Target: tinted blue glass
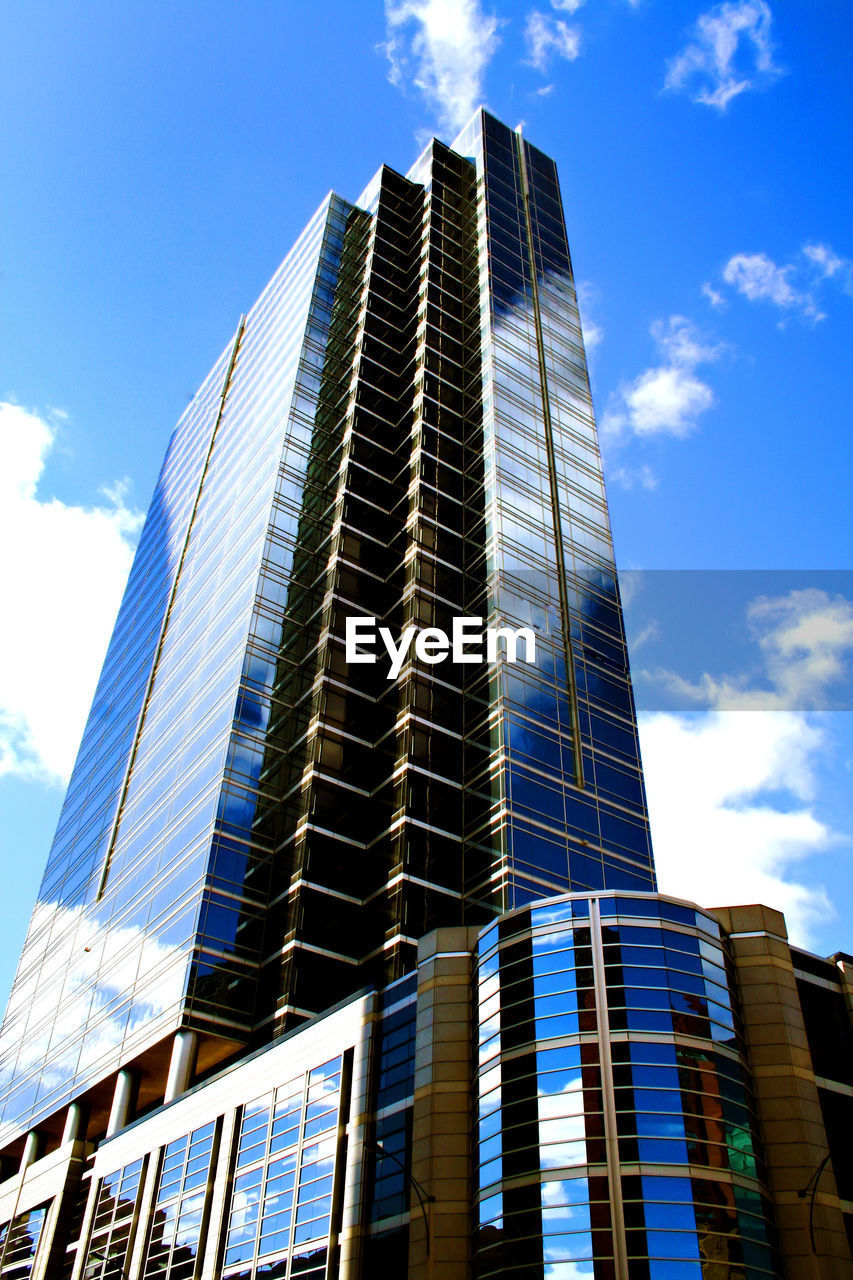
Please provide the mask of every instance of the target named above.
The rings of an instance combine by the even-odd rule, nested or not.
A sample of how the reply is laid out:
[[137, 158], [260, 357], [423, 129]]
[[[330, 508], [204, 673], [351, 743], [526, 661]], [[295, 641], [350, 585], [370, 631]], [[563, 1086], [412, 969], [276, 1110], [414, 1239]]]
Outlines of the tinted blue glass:
[[688, 1259], [699, 1258], [699, 1244], [695, 1232], [691, 1231], [680, 1232], [647, 1230], [647, 1244], [650, 1257], [657, 1258], [681, 1258]]
[[639, 1157], [641, 1161], [662, 1164], [689, 1164], [686, 1142], [659, 1138], [642, 1137], [638, 1139]]
[[565, 1036], [576, 1035], [579, 1030], [579, 1022], [577, 1014], [566, 1013], [546, 1018], [537, 1018], [535, 1022], [535, 1035], [538, 1040], [545, 1040]]
[[696, 1229], [696, 1217], [692, 1204], [688, 1203], [663, 1203], [645, 1202], [644, 1207], [644, 1216], [646, 1225], [649, 1230], [662, 1231], [691, 1231]]
[[491, 1222], [499, 1227], [503, 1208], [503, 1198], [501, 1194], [497, 1194], [483, 1199], [478, 1206], [478, 1217], [481, 1225]]
[[649, 1280], [702, 1280], [702, 1267], [700, 1262], [684, 1260], [675, 1261], [651, 1259], [649, 1263]]
[[633, 1041], [628, 1044], [632, 1062], [675, 1066], [677, 1059], [677, 1050], [673, 1044], [658, 1044], [651, 1042], [643, 1042]]
[[657, 1012], [650, 1010], [629, 1008], [626, 1012], [625, 1018], [629, 1030], [640, 1032], [648, 1031], [668, 1033], [672, 1031], [672, 1014], [667, 1012]]
[[[637, 1112], [636, 1117], [636, 1130], [639, 1135], [662, 1137], [683, 1138], [685, 1133], [684, 1121], [680, 1111], [676, 1108], [680, 1100], [678, 1095], [673, 1095], [669, 1109], [674, 1114]], [[641, 1095], [637, 1100], [638, 1106], [643, 1105], [643, 1100]]]
[[675, 1087], [670, 1090], [639, 1088], [635, 1090], [635, 1102], [638, 1109], [651, 1112], [656, 1111], [672, 1111], [680, 1113], [683, 1105], [681, 1095], [677, 1090], [677, 1081]]
[[679, 1078], [677, 1070], [673, 1067], [657, 1066], [638, 1066], [632, 1068], [632, 1079], [636, 1087], [641, 1087], [645, 1089], [679, 1089]]
[[536, 1067], [539, 1074], [563, 1071], [575, 1074], [581, 1065], [581, 1050], [578, 1044], [539, 1050], [536, 1055]]
[[692, 1203], [693, 1197], [693, 1191], [690, 1179], [684, 1178], [661, 1177], [650, 1175], [645, 1175], [641, 1178], [644, 1198], [648, 1201], [667, 1201]]
[[[288, 413], [301, 398], [313, 414], [317, 379], [312, 367], [326, 340], [329, 319], [308, 311], [338, 271], [342, 203], [335, 198], [323, 206], [251, 313], [234, 351], [230, 343], [175, 430], [140, 541], [51, 852], [4, 1035], [18, 1066], [4, 1078], [7, 1133], [27, 1119], [36, 1094], [29, 1080], [42, 1079], [39, 1112], [54, 1111], [75, 1092], [181, 1025], [187, 993], [213, 1017], [220, 1009], [231, 1024], [252, 1018], [252, 984], [236, 955], [259, 959], [248, 913], [210, 895], [206, 912], [199, 914], [208, 869], [222, 870], [219, 842], [211, 860], [217, 820], [240, 832], [252, 826], [260, 755], [258, 738], [234, 736], [234, 707], [242, 717], [247, 704], [239, 695], [243, 674], [255, 693], [252, 733], [266, 721], [255, 651], [246, 654], [282, 447], [286, 440], [292, 484], [306, 464], [305, 427]], [[234, 962], [208, 958], [189, 973], [196, 928], [211, 940], [211, 950], [236, 953]], [[43, 1071], [53, 1021], [75, 1030], [51, 1049], [50, 1072]], [[240, 772], [240, 781], [223, 786], [229, 764]], [[86, 950], [73, 943], [78, 928], [86, 932]], [[112, 1068], [104, 1060], [104, 1045], [111, 1045]], [[320, 264], [328, 281], [316, 282]]]
[[[536, 1007], [543, 1015], [549, 1011], [548, 1006], [542, 998], [551, 995], [559, 995], [563, 1001], [571, 1007], [576, 1007], [576, 996], [573, 979], [576, 971], [571, 968], [554, 973], [534, 973], [534, 990], [536, 998], [541, 1003]], [[506, 993], [510, 997], [511, 988]]]

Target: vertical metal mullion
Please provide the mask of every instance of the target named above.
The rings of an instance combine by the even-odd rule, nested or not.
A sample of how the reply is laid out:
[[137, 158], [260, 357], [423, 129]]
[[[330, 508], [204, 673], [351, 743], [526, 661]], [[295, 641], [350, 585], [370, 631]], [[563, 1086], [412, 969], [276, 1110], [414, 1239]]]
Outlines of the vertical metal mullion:
[[[146, 1220], [144, 1224], [144, 1236], [140, 1252], [139, 1271], [140, 1280], [144, 1278], [147, 1272], [157, 1206], [157, 1202], [165, 1159], [166, 1144], [160, 1147], [156, 1157], [152, 1159], [150, 1166], [152, 1173], [150, 1199], [146, 1207]], [[147, 1197], [147, 1187], [143, 1190]], [[142, 1203], [140, 1199], [140, 1209], [142, 1212]], [[171, 1262], [171, 1249], [169, 1256]]]
[[346, 1183], [348, 1138], [347, 1134], [353, 1073], [354, 1049], [350, 1048], [342, 1054], [336, 1132], [335, 1161], [334, 1166], [329, 1221], [328, 1252], [325, 1275], [327, 1280], [335, 1280], [340, 1273], [336, 1258], [342, 1224], [343, 1206]]
[[72, 1265], [71, 1280], [82, 1280], [88, 1260], [88, 1255], [92, 1241], [103, 1179], [99, 1179], [94, 1176], [94, 1153], [85, 1160], [81, 1183], [87, 1172], [86, 1166], [88, 1163], [89, 1188], [82, 1213], [76, 1251]]
[[[270, 1098], [268, 1123], [261, 1168], [261, 1176], [258, 1188], [258, 1212], [255, 1231], [254, 1246], [254, 1255], [251, 1261], [252, 1274], [256, 1274], [259, 1256], [260, 1240], [264, 1211], [271, 1153], [271, 1146], [277, 1094], [278, 1090], [273, 1088]], [[237, 1152], [242, 1134], [238, 1133], [235, 1149], [234, 1159], [236, 1167]]]
[[295, 1242], [296, 1214], [298, 1206], [302, 1167], [302, 1159], [306, 1118], [307, 1111], [310, 1070], [305, 1070], [303, 1079], [302, 1103], [296, 1152], [293, 1201], [291, 1209], [290, 1232], [287, 1266], [287, 1280], [290, 1280]]
[[104, 893], [135, 762], [169, 622], [201, 497], [219, 427], [221, 423], [236, 361], [246, 325], [246, 316], [242, 315], [240, 320], [232, 348], [220, 396], [220, 403], [211, 433], [210, 441], [202, 468], [192, 509], [188, 521], [187, 530], [162, 624], [124, 776], [95, 900], [100, 902]]
[[559, 491], [546, 368], [530, 204], [530, 191], [523, 136], [516, 132], [515, 137], [520, 169], [527, 253], [531, 279], [533, 311], [543, 413], [544, 434], [548, 461], [549, 483], [551, 495], [563, 637], [566, 663], [566, 681], [572, 729], [575, 783], [580, 789], [585, 787], [573, 643], [572, 645], [566, 566]]
[[[129, 1274], [132, 1266], [135, 1242], [142, 1222], [142, 1203], [150, 1160], [150, 1156], [147, 1152], [142, 1158], [127, 1242], [125, 1247], [124, 1262], [124, 1271]], [[115, 1226], [115, 1222], [118, 1211], [118, 1205], [116, 1205], [111, 1226], [111, 1236]], [[119, 1190], [122, 1186], [120, 1181]]]
[[[218, 1160], [224, 1117], [220, 1115], [214, 1120], [214, 1129], [211, 1139], [211, 1147], [208, 1159], [207, 1173], [196, 1250], [196, 1256], [192, 1280], [197, 1280], [203, 1274], [205, 1255], [213, 1201], [213, 1178]], [[187, 1165], [189, 1161], [190, 1144], [188, 1141]]]
[[[181, 1175], [177, 1194], [174, 1200], [174, 1229], [169, 1250], [169, 1261], [166, 1271], [167, 1277], [171, 1271], [176, 1244], [183, 1194], [192, 1135], [191, 1132], [187, 1134], [185, 1151], [182, 1163]], [[163, 1153], [163, 1165], [165, 1162], [165, 1147]]]
[[[223, 1268], [233, 1205], [233, 1188], [245, 1106], [241, 1104], [234, 1109], [227, 1149], [223, 1154], [221, 1141], [217, 1161], [217, 1165], [221, 1159], [225, 1164], [225, 1184], [222, 1197], [221, 1209], [213, 1259], [213, 1274], [221, 1276]], [[215, 1163], [212, 1167], [215, 1181], [218, 1170]], [[257, 1256], [257, 1247], [251, 1268], [254, 1269]]]

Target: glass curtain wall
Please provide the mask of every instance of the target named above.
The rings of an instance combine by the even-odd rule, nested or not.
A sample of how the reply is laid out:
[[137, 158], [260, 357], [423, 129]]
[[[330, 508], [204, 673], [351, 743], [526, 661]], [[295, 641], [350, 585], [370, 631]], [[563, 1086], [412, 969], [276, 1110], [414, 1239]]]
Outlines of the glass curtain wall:
[[[367, 984], [393, 982], [415, 966], [417, 939], [436, 926], [474, 922], [556, 890], [654, 887], [633, 704], [597, 443], [559, 187], [554, 162], [482, 111], [450, 148], [434, 140], [406, 177], [384, 166], [354, 205], [330, 195], [239, 329], [175, 431], [143, 534], [63, 812], [0, 1040], [6, 1135], [45, 1117], [183, 1025], [233, 1043], [269, 1040]], [[536, 632], [536, 663], [432, 664], [413, 655], [393, 681], [381, 659], [375, 666], [346, 663], [346, 619], [369, 616], [398, 636], [405, 627], [449, 629], [460, 614]], [[141, 1106], [156, 1101], [156, 1088], [143, 1074]]]
[[504, 663], [484, 677], [481, 720], [470, 731], [491, 744], [489, 757], [470, 780], [479, 795], [492, 791], [485, 811], [474, 813], [467, 833], [466, 890], [469, 900], [504, 909], [567, 889], [655, 888], [634, 707], [598, 445], [559, 184], [554, 162], [502, 124], [481, 111], [452, 146], [477, 163], [485, 506], [484, 568], [491, 625], [531, 626], [537, 634], [537, 666]]
[[317, 387], [328, 338], [331, 302], [349, 206], [332, 196], [316, 214], [176, 427], [143, 532], [64, 806], [0, 1038], [5, 1133], [56, 1110], [71, 1097], [192, 1017], [193, 1024], [239, 1040], [251, 1030], [272, 850], [254, 831], [254, 813], [263, 792], [259, 777], [281, 622], [270, 602], [288, 576], [309, 454]]
[[717, 922], [691, 906], [650, 895], [641, 899], [618, 895], [592, 899], [574, 896], [511, 913], [481, 934], [476, 969], [479, 1041], [476, 1072], [477, 1174], [476, 1277], [511, 1276], [547, 1280], [763, 1280], [780, 1275], [774, 1248], [769, 1201], [742, 1031], [726, 951]]

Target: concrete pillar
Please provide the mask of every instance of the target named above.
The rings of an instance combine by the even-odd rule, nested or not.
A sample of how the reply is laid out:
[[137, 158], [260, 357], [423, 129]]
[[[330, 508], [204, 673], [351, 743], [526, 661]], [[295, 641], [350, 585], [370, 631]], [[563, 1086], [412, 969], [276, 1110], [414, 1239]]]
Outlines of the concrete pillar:
[[[232, 1108], [225, 1113], [219, 1143], [214, 1158], [214, 1169], [207, 1234], [208, 1245], [203, 1254], [203, 1269], [198, 1280], [216, 1280], [221, 1274], [221, 1266], [217, 1268], [218, 1258], [215, 1243], [225, 1232], [231, 1196], [231, 1186], [228, 1175], [228, 1170], [235, 1137], [235, 1130], [239, 1129], [238, 1117], [240, 1113]], [[147, 1240], [144, 1232], [139, 1232], [143, 1246], [137, 1273], [129, 1267], [130, 1274], [142, 1276], [142, 1267]]]
[[802, 1196], [827, 1153], [826, 1136], [783, 914], [762, 905], [723, 907], [712, 911], [729, 936], [735, 965], [756, 1100], [786, 1280], [850, 1280], [850, 1253], [832, 1168], [826, 1167], [814, 1195], [813, 1225], [816, 1249], [811, 1246], [809, 1224], [811, 1196]]
[[[145, 1259], [149, 1241], [148, 1232], [143, 1225], [153, 1222], [156, 1209], [155, 1199], [158, 1179], [158, 1161], [155, 1152], [153, 1156], [143, 1156], [140, 1187], [137, 1199], [138, 1228], [133, 1234], [131, 1249], [126, 1261], [123, 1273], [117, 1280], [128, 1280], [132, 1277], [136, 1280], [143, 1276]], [[82, 1270], [76, 1280], [83, 1280]], [[81, 1232], [81, 1240], [87, 1238]], [[87, 1224], [84, 1221], [84, 1231]]]
[[[351, 1090], [349, 1130], [341, 1223], [338, 1241], [340, 1253], [339, 1280], [359, 1280], [365, 1273], [365, 1245], [368, 1222], [368, 1171], [371, 1160], [365, 1158], [365, 1146], [372, 1122], [373, 1092], [373, 1049], [379, 998], [375, 993], [365, 998], [365, 1022], [354, 1050]], [[206, 1276], [201, 1280], [214, 1280]]]
[[42, 1135], [38, 1130], [34, 1129], [28, 1132], [26, 1136], [24, 1148], [20, 1164], [20, 1171], [22, 1172], [40, 1157], [42, 1145]]
[[62, 1144], [85, 1139], [86, 1119], [85, 1110], [82, 1104], [78, 1102], [72, 1102], [68, 1107], [62, 1139]]
[[853, 1018], [853, 958], [845, 953], [840, 952], [831, 957], [838, 968], [846, 1004], [849, 1013]]
[[187, 1090], [191, 1083], [196, 1063], [198, 1048], [198, 1034], [191, 1030], [178, 1030], [174, 1038], [164, 1101], [168, 1103], [174, 1100]]
[[471, 953], [480, 930], [476, 928], [452, 927], [437, 929], [419, 941], [412, 1158], [412, 1177], [435, 1202], [421, 1205], [414, 1185], [410, 1189], [409, 1277], [413, 1280], [427, 1280], [435, 1274], [445, 1280], [466, 1280], [470, 1274], [471, 1136], [471, 1002], [470, 995]]
[[107, 1138], [111, 1137], [125, 1126], [131, 1120], [136, 1098], [137, 1086], [137, 1080], [133, 1072], [127, 1069], [121, 1069], [117, 1075], [114, 1096], [106, 1134]]

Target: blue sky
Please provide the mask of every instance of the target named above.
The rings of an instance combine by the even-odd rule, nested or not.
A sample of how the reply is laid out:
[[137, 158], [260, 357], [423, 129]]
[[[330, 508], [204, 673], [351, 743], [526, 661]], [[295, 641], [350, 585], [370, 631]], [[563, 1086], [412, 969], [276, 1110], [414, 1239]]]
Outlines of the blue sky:
[[[853, 295], [851, 159], [853, 12], [847, 0], [550, 0], [387, 0], [249, 0], [248, 4], [30, 0], [8, 5], [0, 59], [2, 198], [0, 256], [0, 510], [5, 546], [0, 582], [7, 617], [0, 641], [0, 816], [4, 885], [0, 988], [8, 988], [139, 524], [174, 421], [328, 188], [353, 199], [383, 160], [404, 172], [430, 133], [449, 139], [480, 101], [558, 160], [603, 440], [617, 558], [631, 576], [629, 624], [644, 713], [643, 744], [662, 888], [710, 903], [762, 899], [787, 910], [794, 934], [820, 953], [853, 948], [848, 919], [853, 883], [853, 729], [849, 709], [853, 595], [849, 568]], [[678, 608], [694, 592], [719, 602], [706, 628], [702, 608]]]

